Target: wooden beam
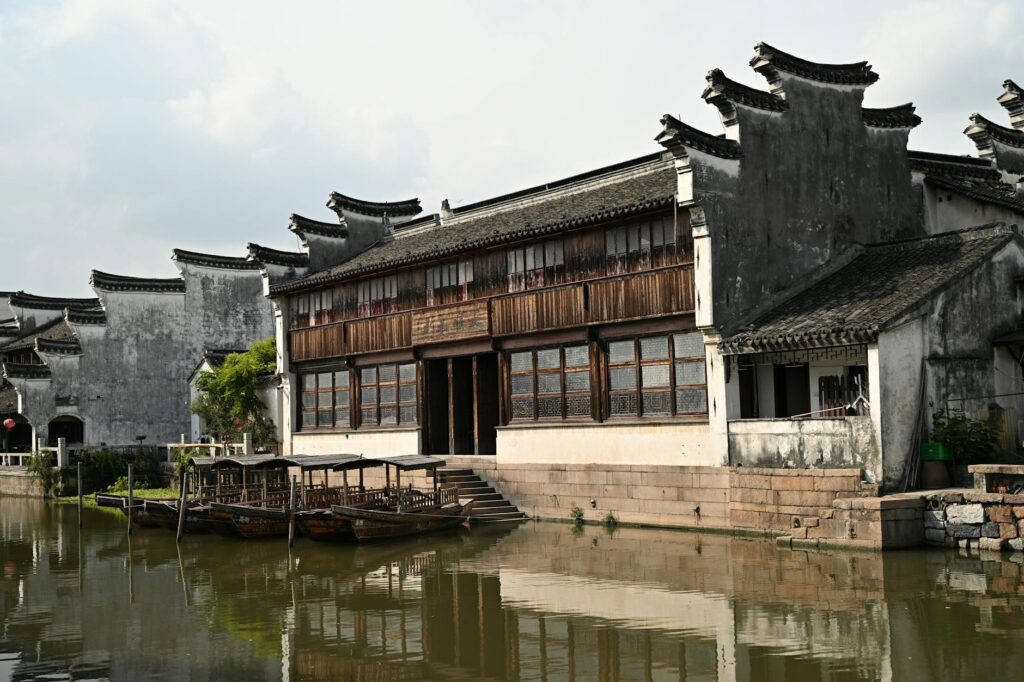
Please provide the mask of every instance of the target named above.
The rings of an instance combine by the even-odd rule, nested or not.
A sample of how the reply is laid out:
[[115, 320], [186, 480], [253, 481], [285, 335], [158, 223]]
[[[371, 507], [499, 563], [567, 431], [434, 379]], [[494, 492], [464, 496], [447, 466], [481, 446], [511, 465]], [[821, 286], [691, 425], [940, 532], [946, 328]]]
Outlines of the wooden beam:
[[472, 366], [473, 411], [473, 441], [474, 455], [480, 455], [479, 401], [478, 355], [474, 355], [471, 360]]

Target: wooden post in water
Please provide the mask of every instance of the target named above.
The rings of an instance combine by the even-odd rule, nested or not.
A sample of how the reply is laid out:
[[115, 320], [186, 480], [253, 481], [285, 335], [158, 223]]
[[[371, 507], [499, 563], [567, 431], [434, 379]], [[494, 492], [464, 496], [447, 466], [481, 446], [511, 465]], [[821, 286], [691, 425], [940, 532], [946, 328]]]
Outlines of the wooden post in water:
[[263, 498], [262, 506], [267, 508], [268, 501], [267, 503], [268, 494], [267, 471], [264, 471], [262, 478], [262, 500]]
[[82, 471], [81, 462], [80, 460], [76, 463], [77, 473], [77, 482], [78, 504], [78, 524], [81, 529], [83, 523], [82, 519], [83, 503], [82, 476]]
[[359, 469], [359, 493], [365, 492], [364, 481], [364, 471], [361, 466]]
[[294, 541], [296, 494], [296, 480], [294, 475], [292, 475], [290, 487], [289, 512], [290, 510], [289, 520], [288, 541], [289, 547], [293, 546]]
[[403, 511], [402, 506], [402, 493], [403, 493], [401, 485], [401, 472], [400, 468], [396, 467], [396, 480], [397, 502], [397, 510], [400, 514]]
[[187, 488], [189, 475], [188, 472], [182, 471], [180, 486], [181, 487], [178, 514], [178, 524], [177, 529], [176, 542], [180, 543], [183, 537], [187, 503]]
[[132, 517], [134, 505], [134, 478], [133, 465], [128, 463], [128, 529], [127, 531], [128, 535], [132, 535]]
[[349, 486], [348, 481], [347, 470], [343, 470], [343, 486], [344, 504], [348, 506], [349, 500]]

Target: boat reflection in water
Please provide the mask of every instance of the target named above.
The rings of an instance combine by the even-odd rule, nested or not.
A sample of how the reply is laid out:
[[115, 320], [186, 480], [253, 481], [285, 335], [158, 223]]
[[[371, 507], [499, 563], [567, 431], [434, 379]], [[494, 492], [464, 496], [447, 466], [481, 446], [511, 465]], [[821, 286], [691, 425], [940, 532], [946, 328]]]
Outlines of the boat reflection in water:
[[1015, 679], [1024, 666], [1024, 603], [1020, 564], [1004, 559], [988, 561], [939, 551], [881, 554], [791, 551], [766, 540], [654, 530], [585, 528], [581, 533], [564, 524], [529, 524], [512, 528], [488, 527], [382, 544], [350, 546], [298, 541], [291, 554], [281, 541], [226, 542], [212, 535], [187, 536], [179, 550], [171, 533], [141, 529], [128, 539], [120, 517], [90, 510], [80, 532], [74, 508], [54, 508], [32, 501], [0, 498], [0, 681], [40, 679], [110, 679], [461, 680], [901, 680]]

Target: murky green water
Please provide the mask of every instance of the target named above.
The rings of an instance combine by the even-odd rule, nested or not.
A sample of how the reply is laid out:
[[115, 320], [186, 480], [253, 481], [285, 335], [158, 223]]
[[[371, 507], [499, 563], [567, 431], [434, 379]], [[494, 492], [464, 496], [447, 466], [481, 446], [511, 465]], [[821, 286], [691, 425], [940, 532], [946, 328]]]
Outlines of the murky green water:
[[509, 529], [491, 528], [415, 541], [360, 547], [325, 545], [299, 540], [290, 554], [284, 541], [249, 542], [190, 535], [178, 550], [169, 531], [138, 530], [128, 539], [122, 518], [87, 509], [84, 530], [78, 531], [75, 508], [52, 508], [30, 500], [0, 498], [0, 681], [81, 679], [254, 680], [834, 680], [1024, 680], [1024, 589], [1020, 563], [1004, 559], [991, 561], [938, 551], [887, 554], [826, 553], [780, 550], [770, 541], [654, 530], [586, 528], [580, 535], [563, 524], [529, 524]]

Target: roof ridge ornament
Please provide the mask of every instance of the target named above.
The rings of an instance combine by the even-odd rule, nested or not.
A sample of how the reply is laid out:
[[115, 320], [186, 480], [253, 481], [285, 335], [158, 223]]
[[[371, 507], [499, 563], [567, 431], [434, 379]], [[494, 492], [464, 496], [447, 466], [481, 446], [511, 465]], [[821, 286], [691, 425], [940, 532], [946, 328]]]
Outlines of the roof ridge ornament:
[[765, 77], [774, 89], [779, 87], [780, 72], [823, 83], [838, 85], [869, 86], [880, 78], [867, 61], [843, 64], [835, 64], [812, 62], [782, 51], [764, 42], [760, 42], [754, 47], [755, 55], [750, 62], [750, 66]]
[[393, 202], [377, 202], [358, 199], [335, 192], [332, 192], [326, 206], [340, 215], [343, 209], [361, 215], [379, 218], [390, 217], [412, 217], [423, 211], [419, 199], [415, 198]]
[[876, 128], [913, 128], [919, 125], [922, 121], [916, 113], [916, 106], [909, 102], [902, 105], [886, 108], [862, 108], [862, 114], [865, 125]]
[[1011, 79], [1008, 79], [1003, 82], [1004, 91], [997, 99], [998, 103], [1006, 109], [1009, 115], [1011, 124], [1015, 129], [1024, 132], [1024, 90]]
[[345, 239], [350, 235], [347, 226], [343, 224], [334, 224], [307, 218], [298, 214], [292, 214], [290, 217], [290, 223], [289, 230], [301, 236], [308, 234], [337, 239]]
[[720, 68], [714, 68], [706, 75], [707, 85], [701, 96], [704, 100], [718, 108], [726, 125], [735, 122], [735, 105], [737, 104], [772, 112], [782, 112], [789, 108], [788, 102], [781, 96], [743, 84], [728, 78]]
[[741, 158], [742, 152], [740, 144], [734, 140], [713, 135], [690, 126], [669, 114], [665, 114], [660, 120], [665, 129], [654, 139], [660, 144], [670, 150], [681, 149], [693, 149], [720, 158], [733, 160]]
[[309, 264], [309, 257], [307, 252], [297, 252], [285, 251], [262, 246], [255, 243], [248, 243], [247, 248], [249, 254], [248, 258], [252, 261], [258, 264], [267, 264], [294, 267], [307, 267]]

